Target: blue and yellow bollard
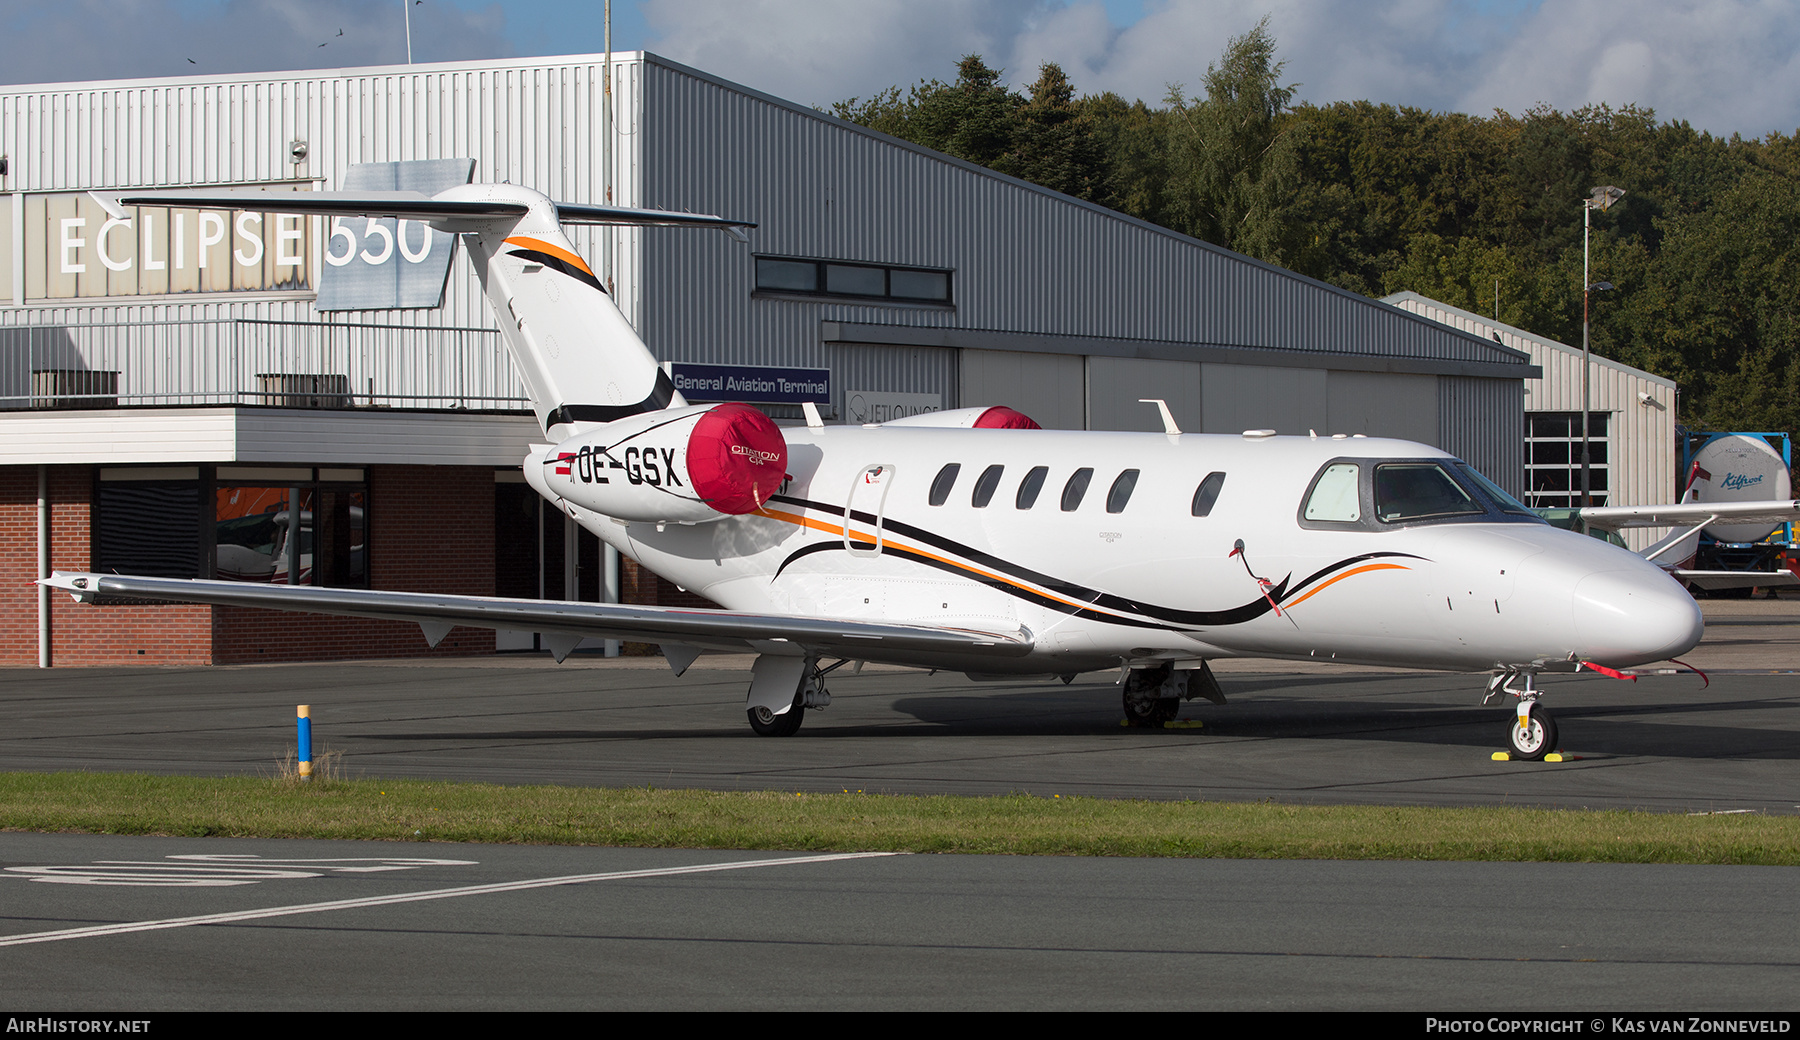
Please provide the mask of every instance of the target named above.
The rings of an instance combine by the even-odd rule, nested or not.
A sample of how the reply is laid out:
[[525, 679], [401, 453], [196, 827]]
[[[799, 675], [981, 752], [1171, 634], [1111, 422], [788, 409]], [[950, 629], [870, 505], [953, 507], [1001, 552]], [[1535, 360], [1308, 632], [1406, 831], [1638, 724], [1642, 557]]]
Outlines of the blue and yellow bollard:
[[312, 753], [310, 705], [297, 705], [297, 744], [298, 776], [301, 781], [310, 781], [312, 774]]

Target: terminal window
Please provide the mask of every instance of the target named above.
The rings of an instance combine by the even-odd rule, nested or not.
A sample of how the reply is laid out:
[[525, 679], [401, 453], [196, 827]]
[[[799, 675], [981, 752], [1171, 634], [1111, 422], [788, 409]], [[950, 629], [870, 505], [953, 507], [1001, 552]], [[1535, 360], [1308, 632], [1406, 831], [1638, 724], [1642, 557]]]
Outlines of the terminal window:
[[367, 488], [363, 469], [210, 466], [206, 467], [109, 467], [99, 470], [92, 525], [92, 561], [98, 571], [165, 577], [197, 577], [274, 584], [300, 584], [336, 587], [368, 587]]
[[757, 292], [947, 304], [951, 301], [951, 271], [810, 259], [760, 256], [756, 258], [756, 288]]

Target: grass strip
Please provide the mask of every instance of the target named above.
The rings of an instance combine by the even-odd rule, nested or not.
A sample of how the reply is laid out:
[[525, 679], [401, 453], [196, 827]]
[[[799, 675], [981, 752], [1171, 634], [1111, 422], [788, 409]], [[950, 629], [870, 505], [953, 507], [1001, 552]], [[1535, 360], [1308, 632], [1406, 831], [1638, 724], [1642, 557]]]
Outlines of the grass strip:
[[0, 773], [0, 829], [57, 832], [827, 851], [1246, 858], [1612, 862], [1800, 865], [1800, 817], [1745, 814], [1695, 816], [1621, 811], [1361, 806], [1301, 806], [1271, 803], [1163, 802], [1016, 795], [981, 797], [554, 787], [359, 779], [301, 784], [283, 780], [81, 773]]

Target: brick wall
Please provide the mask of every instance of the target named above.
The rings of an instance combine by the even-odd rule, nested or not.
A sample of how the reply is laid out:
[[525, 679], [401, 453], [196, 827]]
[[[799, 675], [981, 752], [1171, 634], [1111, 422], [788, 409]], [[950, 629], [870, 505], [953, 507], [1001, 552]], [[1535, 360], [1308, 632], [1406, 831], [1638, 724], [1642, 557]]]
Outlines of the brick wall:
[[[479, 595], [494, 595], [493, 470], [479, 467], [369, 466], [369, 557], [371, 587], [384, 590]], [[376, 657], [463, 656], [494, 653], [493, 631], [458, 627], [434, 648], [428, 648], [419, 626], [406, 622], [301, 614], [245, 608], [216, 608], [213, 623], [214, 663], [334, 660]]]
[[[434, 649], [428, 649], [416, 624], [248, 609], [169, 604], [83, 605], [58, 592], [52, 596], [52, 664], [60, 666], [136, 664], [189, 665], [410, 656], [460, 656], [494, 652], [493, 632], [458, 627]], [[369, 558], [373, 588], [489, 595], [494, 593], [493, 478], [491, 469], [477, 467], [369, 466]], [[31, 666], [37, 663], [36, 552], [36, 466], [0, 467], [0, 665]], [[53, 569], [91, 570], [91, 505], [95, 470], [86, 466], [49, 467]]]
[[[100, 606], [78, 604], [60, 591], [51, 596], [52, 665], [154, 664], [159, 665], [193, 665], [211, 662], [210, 609], [202, 606], [137, 604]], [[0, 625], [0, 662], [17, 667], [37, 664], [36, 554], [37, 550], [37, 469], [33, 466], [0, 467]], [[91, 506], [94, 470], [85, 466], [48, 467], [51, 508], [51, 568], [65, 571], [91, 569]]]

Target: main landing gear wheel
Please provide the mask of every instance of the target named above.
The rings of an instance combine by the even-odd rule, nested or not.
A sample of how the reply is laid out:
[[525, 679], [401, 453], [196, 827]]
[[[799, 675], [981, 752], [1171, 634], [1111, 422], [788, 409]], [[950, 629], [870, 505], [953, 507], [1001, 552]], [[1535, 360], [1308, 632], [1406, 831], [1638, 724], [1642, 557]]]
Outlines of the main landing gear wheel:
[[1537, 761], [1556, 748], [1559, 734], [1554, 720], [1546, 710], [1534, 706], [1529, 713], [1526, 726], [1520, 727], [1517, 715], [1508, 721], [1508, 744], [1513, 758], [1528, 761]]
[[1173, 721], [1179, 714], [1181, 702], [1179, 698], [1158, 698], [1146, 696], [1141, 692], [1132, 690], [1129, 685], [1123, 695], [1123, 708], [1127, 721], [1133, 727], [1159, 728], [1169, 721]]
[[800, 728], [804, 718], [805, 708], [799, 696], [786, 713], [777, 714], [765, 707], [755, 707], [748, 709], [747, 714], [750, 725], [755, 733], [762, 736], [775, 736], [784, 737], [794, 735]]

